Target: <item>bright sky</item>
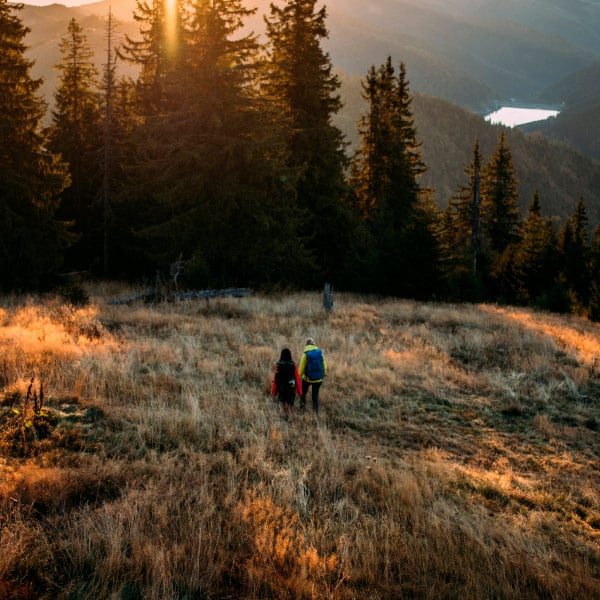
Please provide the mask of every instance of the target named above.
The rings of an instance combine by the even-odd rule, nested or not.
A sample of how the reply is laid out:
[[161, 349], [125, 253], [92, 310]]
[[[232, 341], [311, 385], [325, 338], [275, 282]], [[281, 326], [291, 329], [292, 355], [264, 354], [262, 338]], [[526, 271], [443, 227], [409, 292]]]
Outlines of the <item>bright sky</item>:
[[513, 107], [503, 107], [498, 110], [486, 116], [485, 119], [493, 124], [500, 124], [511, 127], [531, 122], [543, 120], [558, 115], [560, 111], [556, 110], [519, 108]]
[[[95, 2], [99, 0], [23, 0], [23, 3], [31, 5], [44, 6], [52, 4], [61, 4], [67, 6], [78, 6]], [[116, 4], [120, 0], [114, 0]]]

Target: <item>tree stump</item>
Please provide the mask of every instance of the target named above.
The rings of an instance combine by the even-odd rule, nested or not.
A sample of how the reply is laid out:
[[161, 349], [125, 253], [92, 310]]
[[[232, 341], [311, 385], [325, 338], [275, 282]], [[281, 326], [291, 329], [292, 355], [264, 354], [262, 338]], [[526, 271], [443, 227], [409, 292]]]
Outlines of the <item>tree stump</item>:
[[326, 311], [329, 312], [333, 309], [333, 286], [329, 283], [325, 283], [324, 289], [323, 300], [323, 305]]

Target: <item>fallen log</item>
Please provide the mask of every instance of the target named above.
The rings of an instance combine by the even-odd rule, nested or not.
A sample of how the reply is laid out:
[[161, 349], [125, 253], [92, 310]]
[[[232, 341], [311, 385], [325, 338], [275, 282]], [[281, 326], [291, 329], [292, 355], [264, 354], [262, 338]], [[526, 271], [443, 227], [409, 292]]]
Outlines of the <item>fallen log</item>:
[[248, 288], [228, 288], [226, 289], [178, 292], [172, 295], [174, 300], [197, 299], [206, 299], [217, 298], [232, 297], [236, 298], [249, 296], [252, 292], [252, 290]]
[[118, 299], [107, 300], [106, 303], [110, 305], [123, 305], [138, 302], [152, 303], [163, 301], [175, 301], [201, 299], [224, 298], [229, 297], [238, 298], [248, 296], [252, 294], [252, 290], [248, 288], [228, 288], [224, 289], [215, 289], [195, 291], [174, 292], [166, 295], [161, 295], [154, 292], [148, 292], [131, 297]]

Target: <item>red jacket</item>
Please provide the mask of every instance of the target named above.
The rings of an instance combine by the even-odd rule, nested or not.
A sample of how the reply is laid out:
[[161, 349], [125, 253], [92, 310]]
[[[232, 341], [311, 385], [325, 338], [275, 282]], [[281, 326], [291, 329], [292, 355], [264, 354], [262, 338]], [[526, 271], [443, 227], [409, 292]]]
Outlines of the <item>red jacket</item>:
[[[295, 377], [296, 387], [296, 391], [300, 396], [302, 392], [301, 381], [299, 374], [298, 366], [294, 364]], [[274, 374], [272, 382], [271, 390], [271, 394], [274, 398], [277, 394], [276, 376], [278, 369], [278, 362], [275, 366]]]

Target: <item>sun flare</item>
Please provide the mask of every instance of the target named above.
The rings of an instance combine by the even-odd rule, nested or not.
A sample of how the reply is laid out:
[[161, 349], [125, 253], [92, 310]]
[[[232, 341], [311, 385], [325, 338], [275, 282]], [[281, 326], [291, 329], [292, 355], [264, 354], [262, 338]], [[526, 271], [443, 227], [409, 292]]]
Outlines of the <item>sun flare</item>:
[[165, 0], [164, 4], [165, 18], [165, 37], [168, 51], [170, 56], [173, 56], [176, 52], [179, 44], [178, 33], [178, 28], [177, 24], [178, 20], [178, 0]]

